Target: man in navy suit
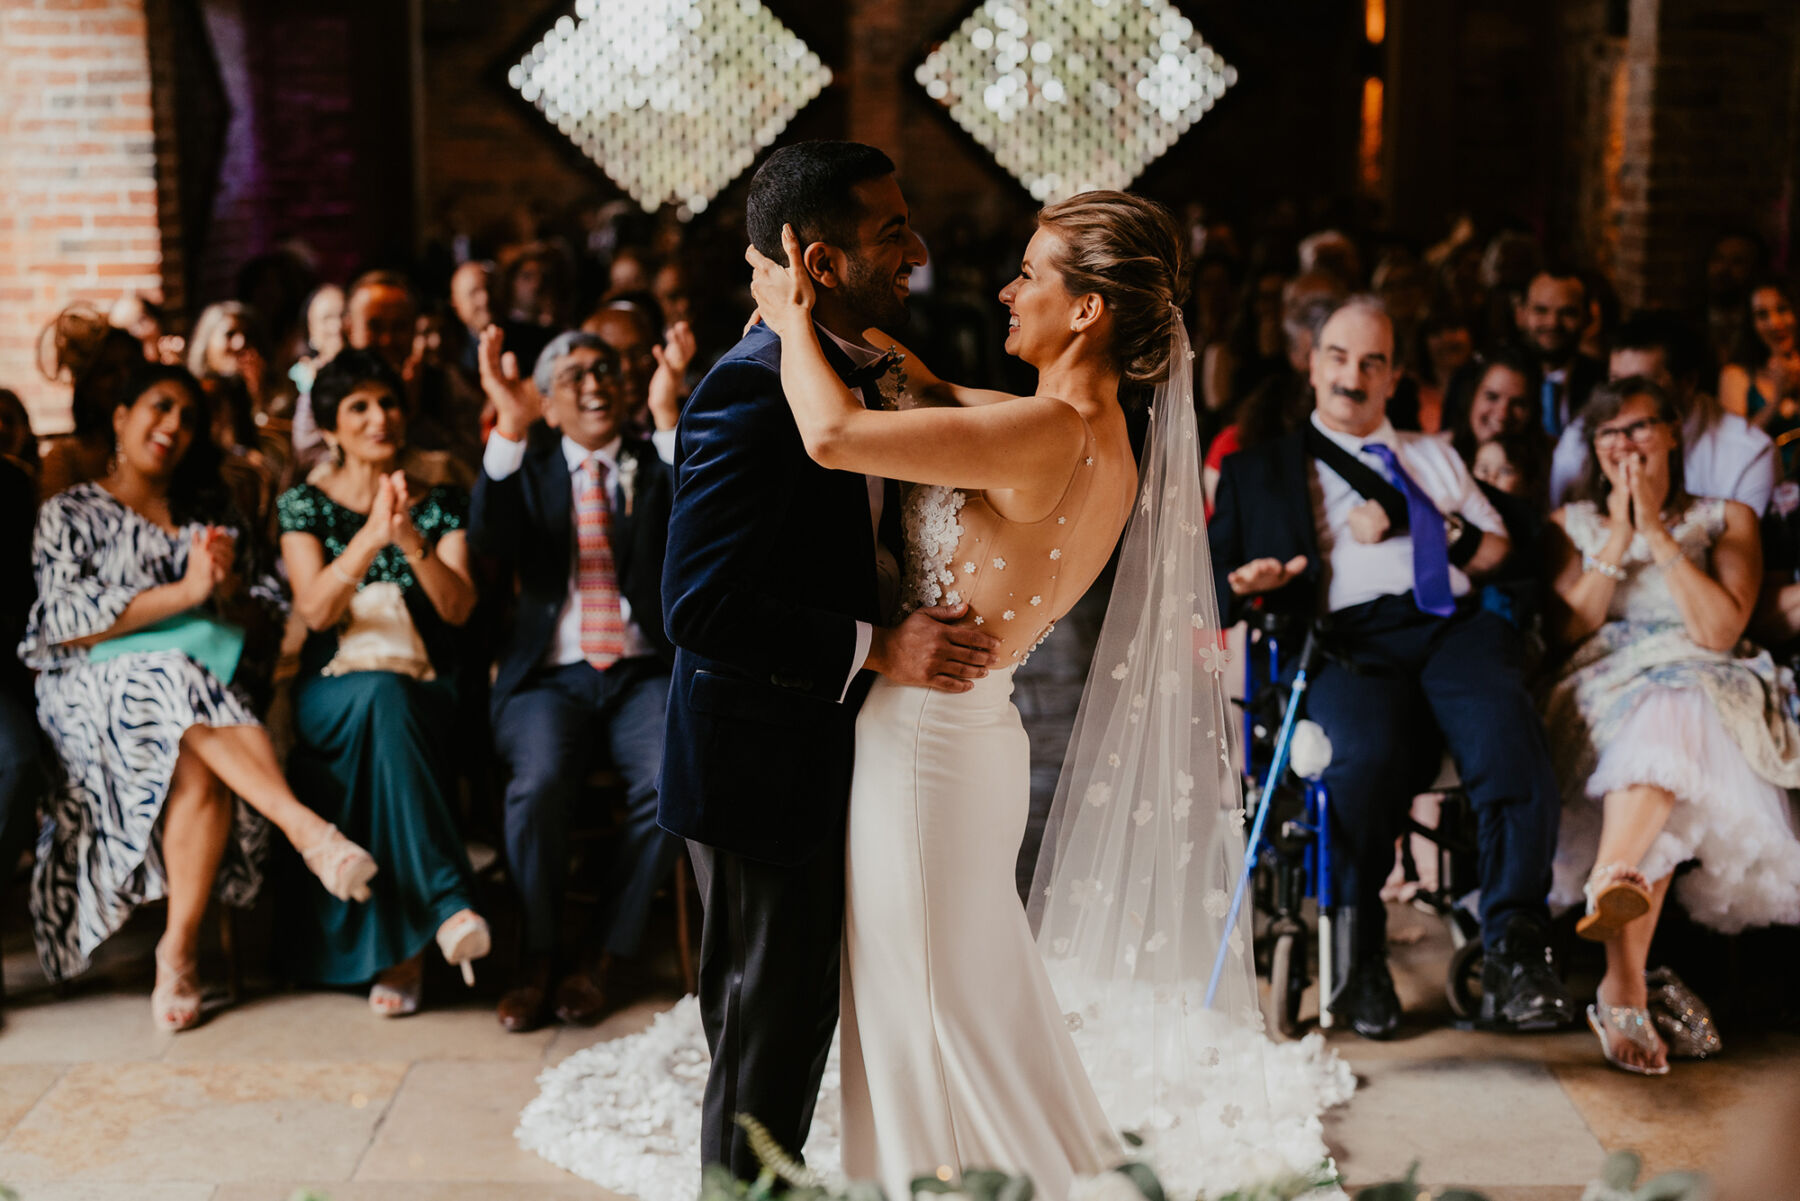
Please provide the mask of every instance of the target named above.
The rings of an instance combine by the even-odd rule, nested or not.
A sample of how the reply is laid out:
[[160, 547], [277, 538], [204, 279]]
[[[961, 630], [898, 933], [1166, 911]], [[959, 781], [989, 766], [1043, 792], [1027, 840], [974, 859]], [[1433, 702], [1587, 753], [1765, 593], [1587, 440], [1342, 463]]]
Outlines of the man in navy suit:
[[[616, 352], [595, 334], [563, 333], [542, 350], [531, 380], [523, 379], [497, 328], [490, 326], [482, 335], [478, 366], [498, 417], [473, 494], [470, 539], [479, 552], [497, 560], [517, 591], [513, 617], [504, 633], [490, 702], [496, 747], [509, 772], [504, 799], [507, 859], [524, 911], [526, 940], [523, 978], [501, 998], [496, 1016], [509, 1031], [535, 1030], [554, 1012], [562, 1021], [589, 1024], [603, 1012], [605, 964], [636, 953], [653, 895], [681, 846], [656, 826], [657, 786], [672, 648], [662, 626], [661, 578], [673, 487], [673, 432], [641, 438], [624, 433], [631, 401]], [[566, 831], [590, 770], [599, 761], [609, 762], [626, 783], [626, 817], [598, 930], [599, 964], [589, 963], [586, 947], [564, 957], [560, 921], [568, 856]]]
[[[838, 960], [843, 918], [845, 827], [856, 715], [872, 670], [911, 683], [962, 691], [986, 671], [996, 639], [948, 625], [963, 609], [924, 610], [885, 630], [881, 579], [896, 579], [897, 497], [885, 481], [820, 467], [808, 458], [781, 387], [779, 339], [758, 325], [711, 370], [681, 410], [677, 485], [664, 580], [665, 624], [676, 647], [660, 797], [661, 825], [688, 840], [705, 902], [699, 998], [713, 1060], [703, 1110], [702, 1159], [753, 1178], [759, 1167], [734, 1116], [752, 1115], [792, 1152], [804, 1145], [838, 1012]], [[879, 399], [871, 377], [886, 367], [862, 331], [903, 323], [909, 272], [926, 261], [887, 155], [855, 143], [825, 142], [789, 146], [771, 155], [752, 180], [747, 208], [749, 234], [759, 249], [783, 262], [781, 226], [794, 225], [819, 293], [814, 315], [827, 358], [867, 403]]]
[[1396, 433], [1385, 412], [1396, 375], [1392, 323], [1378, 300], [1364, 296], [1342, 301], [1321, 321], [1310, 360], [1317, 407], [1303, 430], [1226, 458], [1208, 533], [1221, 615], [1232, 621], [1254, 605], [1318, 624], [1328, 660], [1314, 675], [1306, 706], [1332, 741], [1332, 762], [1326, 771], [1340, 896], [1334, 928], [1341, 974], [1329, 1003], [1333, 1012], [1366, 1038], [1392, 1037], [1401, 1011], [1385, 958], [1385, 914], [1380, 897], [1410, 799], [1429, 785], [1446, 742], [1477, 814], [1483, 939], [1483, 1019], [1510, 1030], [1554, 1028], [1573, 1017], [1573, 1004], [1549, 962], [1547, 901], [1560, 804], [1542, 724], [1525, 685], [1516, 631], [1471, 596], [1471, 579], [1499, 568], [1510, 550], [1502, 521], [1450, 446], [1428, 435]]

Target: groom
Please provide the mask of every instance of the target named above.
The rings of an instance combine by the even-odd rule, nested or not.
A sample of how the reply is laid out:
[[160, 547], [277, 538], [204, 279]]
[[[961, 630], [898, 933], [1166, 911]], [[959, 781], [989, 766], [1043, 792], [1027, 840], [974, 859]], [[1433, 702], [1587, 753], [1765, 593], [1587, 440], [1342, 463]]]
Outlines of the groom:
[[[754, 1116], [792, 1153], [803, 1147], [837, 1018], [844, 891], [844, 839], [856, 713], [875, 671], [905, 683], [963, 692], [993, 661], [998, 639], [950, 625], [962, 607], [922, 610], [892, 629], [881, 626], [898, 577], [899, 503], [892, 482], [820, 467], [809, 459], [781, 388], [779, 339], [759, 324], [711, 370], [683, 407], [663, 590], [667, 632], [676, 646], [658, 807], [661, 826], [688, 839], [705, 909], [698, 992], [712, 1061], [703, 1113], [702, 1163], [726, 1163], [739, 1178], [753, 1178], [760, 1167], [734, 1117]], [[817, 289], [815, 320], [827, 360], [866, 403], [879, 403], [874, 381], [889, 365], [861, 331], [904, 324], [909, 274], [927, 259], [885, 153], [853, 142], [810, 142], [777, 150], [754, 175], [747, 203], [747, 227], [757, 249], [783, 263], [782, 226], [793, 224]]]

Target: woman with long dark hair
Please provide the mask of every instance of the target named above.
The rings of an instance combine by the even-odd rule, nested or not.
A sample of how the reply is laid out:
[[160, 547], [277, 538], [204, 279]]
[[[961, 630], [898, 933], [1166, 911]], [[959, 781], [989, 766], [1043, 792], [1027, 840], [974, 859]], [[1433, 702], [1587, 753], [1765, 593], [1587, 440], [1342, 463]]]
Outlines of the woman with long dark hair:
[[64, 980], [87, 968], [91, 954], [143, 901], [168, 899], [167, 928], [157, 947], [152, 1013], [162, 1029], [186, 1030], [201, 1018], [197, 937], [209, 896], [243, 907], [255, 900], [271, 822], [298, 849], [329, 891], [344, 898], [364, 898], [376, 866], [367, 854], [293, 797], [283, 779], [268, 737], [256, 718], [244, 657], [248, 630], [286, 614], [281, 585], [267, 569], [256, 539], [225, 501], [217, 450], [207, 436], [207, 404], [197, 380], [180, 367], [141, 363], [109, 416], [111, 454], [105, 475], [52, 496], [39, 513], [33, 556], [38, 593], [21, 646], [23, 660], [35, 670], [39, 718], [65, 770], [38, 845], [31, 904], [40, 960], [51, 979]]

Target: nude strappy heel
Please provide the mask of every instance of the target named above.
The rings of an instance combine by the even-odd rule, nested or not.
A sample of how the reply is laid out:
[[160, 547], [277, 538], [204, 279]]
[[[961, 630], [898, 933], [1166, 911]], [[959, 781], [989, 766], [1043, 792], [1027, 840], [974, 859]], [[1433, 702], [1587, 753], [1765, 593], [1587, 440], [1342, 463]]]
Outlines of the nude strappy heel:
[[159, 976], [167, 972], [169, 978], [168, 983], [154, 986], [151, 996], [152, 1016], [158, 1028], [170, 1032], [178, 1032], [193, 1028], [200, 1022], [202, 1007], [202, 994], [198, 987], [197, 973], [195, 969], [180, 971], [157, 950], [154, 956]]
[[327, 825], [325, 832], [312, 847], [301, 853], [306, 865], [319, 879], [328, 892], [339, 900], [365, 902], [370, 899], [369, 881], [380, 869], [366, 850], [342, 835], [334, 825]]
[[472, 961], [489, 955], [491, 948], [491, 932], [488, 924], [482, 917], [471, 910], [466, 910], [445, 921], [437, 933], [436, 940], [447, 963], [460, 967], [465, 984], [472, 987], [476, 981]]
[[1604, 942], [1616, 937], [1629, 923], [1646, 913], [1650, 906], [1650, 894], [1644, 877], [1634, 866], [1614, 862], [1595, 867], [1584, 887], [1587, 903], [1586, 914], [1577, 922], [1576, 933], [1589, 940]]

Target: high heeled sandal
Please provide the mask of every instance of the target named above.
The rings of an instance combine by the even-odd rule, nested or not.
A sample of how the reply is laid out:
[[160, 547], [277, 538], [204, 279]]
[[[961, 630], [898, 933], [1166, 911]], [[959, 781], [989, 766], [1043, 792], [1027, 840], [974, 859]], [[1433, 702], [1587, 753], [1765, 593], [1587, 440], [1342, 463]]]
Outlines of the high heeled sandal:
[[420, 1008], [424, 975], [423, 964], [419, 963], [410, 987], [400, 988], [383, 982], [379, 977], [372, 986], [368, 998], [370, 1008], [378, 1017], [389, 1018], [412, 1016]]
[[1576, 925], [1576, 934], [1590, 940], [1604, 942], [1616, 937], [1632, 921], [1649, 911], [1651, 894], [1642, 874], [1632, 865], [1615, 862], [1596, 866], [1584, 887], [1586, 912]]
[[1603, 1057], [1614, 1067], [1630, 1073], [1648, 1076], [1668, 1075], [1669, 1067], [1666, 1061], [1658, 1068], [1627, 1062], [1615, 1053], [1613, 1039], [1621, 1039], [1652, 1055], [1660, 1048], [1666, 1052], [1656, 1032], [1647, 1009], [1625, 1006], [1614, 1006], [1607, 1003], [1597, 993], [1595, 1003], [1588, 1006], [1586, 1012], [1588, 1024], [1600, 1041]]
[[367, 902], [370, 898], [369, 881], [379, 870], [371, 855], [363, 848], [341, 834], [335, 826], [328, 824], [324, 833], [312, 847], [302, 852], [303, 862], [319, 879], [328, 892], [341, 901]]
[[460, 967], [465, 984], [472, 988], [476, 980], [472, 962], [489, 954], [491, 950], [491, 932], [488, 923], [478, 914], [470, 910], [466, 910], [444, 921], [437, 932], [436, 941], [447, 963]]
[[199, 1023], [202, 1013], [202, 994], [198, 987], [197, 966], [184, 971], [178, 970], [158, 952], [154, 956], [159, 978], [167, 971], [169, 978], [168, 982], [155, 985], [151, 995], [152, 1016], [158, 1028], [170, 1032], [181, 1032], [192, 1028]]
[[1722, 1052], [1722, 1043], [1709, 1009], [1671, 969], [1665, 967], [1646, 973], [1646, 983], [1649, 991], [1648, 1008], [1652, 1021], [1663, 1040], [1670, 1056], [1688, 1059], [1704, 1059]]

